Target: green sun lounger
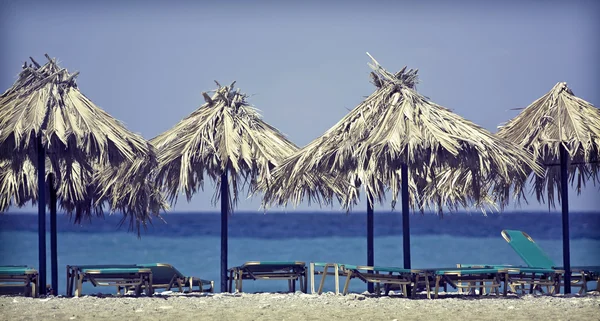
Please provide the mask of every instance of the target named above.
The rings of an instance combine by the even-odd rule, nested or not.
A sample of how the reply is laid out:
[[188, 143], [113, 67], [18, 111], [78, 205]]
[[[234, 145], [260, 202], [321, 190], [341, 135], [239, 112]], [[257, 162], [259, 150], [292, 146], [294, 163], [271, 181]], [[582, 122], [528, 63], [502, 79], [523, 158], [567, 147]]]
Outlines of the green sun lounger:
[[529, 284], [529, 293], [532, 293], [537, 290], [543, 293], [541, 287], [546, 286], [548, 293], [556, 293], [560, 286], [560, 275], [565, 272], [557, 269], [537, 268], [520, 266], [506, 265], [465, 264], [457, 264], [457, 267], [462, 268], [491, 268], [506, 269], [506, 275], [504, 292], [507, 292], [509, 286], [511, 291], [516, 293], [520, 288], [523, 295], [525, 292], [525, 287]]
[[309, 272], [310, 270], [311, 288], [311, 294], [315, 294], [315, 276], [320, 274], [321, 278], [317, 292], [319, 295], [322, 294], [325, 282], [326, 276], [333, 276], [335, 284], [335, 294], [339, 294], [339, 275], [344, 272], [341, 270], [341, 265], [337, 263], [315, 262], [311, 262]]
[[119, 290], [129, 288], [134, 289], [136, 295], [140, 295], [144, 288], [147, 296], [151, 296], [153, 292], [152, 287], [152, 271], [147, 268], [143, 268], [133, 264], [121, 265], [78, 265], [80, 266], [70, 265], [67, 266], [67, 296], [81, 296], [82, 292], [82, 286], [84, 282], [89, 282], [95, 286], [111, 286], [117, 288], [117, 294], [121, 294]]
[[[561, 284], [560, 280], [564, 274], [564, 269], [556, 265], [552, 260], [545, 252], [527, 233], [516, 230], [503, 230], [501, 235], [530, 268], [535, 268], [546, 269], [555, 271], [555, 275], [550, 277], [551, 280], [556, 280], [555, 289], [554, 293], [559, 293]], [[571, 286], [580, 287], [579, 294], [587, 292], [587, 282], [597, 280], [598, 272], [598, 267], [589, 266], [591, 267], [580, 267], [577, 269], [571, 268]], [[530, 289], [530, 294], [536, 288], [534, 283]]]
[[307, 289], [307, 270], [304, 262], [292, 261], [251, 261], [239, 266], [228, 269], [229, 277], [228, 289], [230, 293], [234, 290], [233, 286], [235, 282], [235, 291], [242, 292], [242, 284], [243, 280], [288, 280], [289, 292], [295, 292], [297, 280], [299, 282], [301, 291], [306, 293]]
[[[496, 294], [499, 294], [499, 288], [506, 277], [507, 269], [503, 268], [486, 267], [478, 268], [458, 268], [454, 267], [446, 268], [406, 269], [396, 267], [374, 266], [360, 266], [344, 264], [338, 264], [341, 274], [346, 275], [346, 279], [343, 291], [344, 295], [348, 293], [348, 287], [351, 279], [357, 278], [366, 283], [374, 283], [376, 287], [375, 293], [380, 294], [382, 289], [385, 294], [394, 288], [401, 288], [402, 294], [406, 297], [410, 296], [414, 297], [419, 290], [425, 290], [428, 298], [431, 298], [432, 290], [436, 299], [439, 295], [439, 290], [442, 286], [445, 290], [448, 285], [461, 290], [466, 288], [471, 294], [476, 294], [475, 289], [478, 288], [488, 287], [495, 290]], [[468, 282], [465, 286], [461, 282]], [[480, 294], [485, 294], [480, 289]]]
[[[588, 282], [596, 282], [596, 287], [595, 291], [600, 291], [600, 266], [571, 266], [572, 276], [572, 286], [581, 286], [579, 294], [586, 293], [590, 290], [588, 287]], [[565, 269], [562, 267], [556, 267], [559, 269]]]
[[154, 263], [150, 264], [137, 264], [136, 267], [146, 268], [150, 269], [152, 273], [152, 290], [160, 289], [164, 289], [168, 291], [176, 287], [180, 292], [184, 292], [184, 289], [187, 288], [187, 292], [214, 292], [214, 282], [212, 281], [206, 280], [191, 276], [186, 276], [183, 274], [172, 265], [164, 263]]
[[[460, 294], [466, 289], [468, 293], [475, 295], [478, 288], [480, 296], [485, 294], [485, 288], [489, 286], [490, 292], [494, 291], [496, 295], [499, 295], [499, 289], [502, 284], [507, 278], [508, 269], [504, 267], [499, 267], [484, 266], [480, 267], [467, 267], [445, 268], [422, 269], [421, 271], [427, 288], [427, 297], [431, 298], [429, 282], [434, 281], [434, 297], [439, 298], [439, 290], [442, 285], [445, 288], [447, 284], [458, 290]], [[506, 295], [506, 285], [503, 294]]]
[[379, 295], [382, 289], [385, 294], [387, 294], [392, 286], [401, 286], [404, 297], [408, 297], [409, 294], [406, 286], [413, 286], [413, 293], [416, 288], [414, 285], [419, 283], [420, 270], [406, 269], [394, 267], [374, 266], [361, 266], [345, 264], [339, 266], [346, 276], [346, 280], [344, 285], [343, 294], [346, 295], [348, 291], [350, 280], [356, 278], [366, 283], [375, 283], [375, 293]]
[[37, 297], [39, 293], [38, 271], [32, 268], [25, 266], [18, 266], [0, 266], [0, 286], [1, 294], [21, 294], [27, 296]]

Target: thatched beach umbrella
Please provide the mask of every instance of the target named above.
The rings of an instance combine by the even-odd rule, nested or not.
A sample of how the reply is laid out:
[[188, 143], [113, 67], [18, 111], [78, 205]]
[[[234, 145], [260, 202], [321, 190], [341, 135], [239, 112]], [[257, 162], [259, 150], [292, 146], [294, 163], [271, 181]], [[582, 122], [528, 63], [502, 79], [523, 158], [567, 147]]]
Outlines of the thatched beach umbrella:
[[472, 204], [481, 205], [488, 202], [492, 194], [501, 205], [508, 203], [507, 196], [511, 187], [519, 191], [527, 173], [536, 166], [531, 155], [496, 137], [486, 130], [464, 119], [416, 92], [417, 71], [404, 68], [394, 75], [384, 69], [373, 59], [371, 78], [377, 89], [333, 127], [289, 158], [275, 170], [270, 188], [266, 189], [264, 202], [284, 205], [291, 201], [296, 203], [303, 198], [299, 194], [307, 188], [300, 179], [304, 173], [327, 173], [338, 179], [345, 179], [353, 186], [342, 197], [347, 208], [357, 201], [360, 186], [364, 188], [367, 197], [367, 264], [373, 265], [373, 201], [382, 201], [388, 188], [394, 205], [401, 191], [403, 220], [404, 268], [410, 268], [409, 207], [423, 211], [427, 206], [441, 211], [443, 207], [455, 208]]
[[[56, 223], [56, 202], [66, 213], [75, 217], [75, 222], [97, 215], [103, 215], [105, 206], [124, 214], [123, 220], [130, 219], [130, 226], [139, 228], [149, 222], [151, 213], [156, 215], [167, 205], [158, 191], [146, 176], [157, 163], [155, 153], [151, 145], [139, 135], [130, 132], [118, 121], [96, 106], [78, 89], [75, 79], [78, 73], [71, 74], [47, 55], [48, 62], [42, 66], [31, 58], [32, 64], [25, 63], [16, 83], [0, 96], [0, 212], [5, 212], [11, 205], [22, 206], [30, 202], [38, 203], [39, 263], [41, 294], [46, 292], [45, 206], [50, 205], [51, 213], [51, 238], [52, 286], [57, 292]], [[46, 191], [50, 191], [50, 199], [46, 198]]]
[[545, 202], [545, 194], [550, 208], [555, 206], [554, 194], [557, 190], [558, 199], [562, 206], [563, 252], [563, 260], [565, 272], [565, 292], [570, 294], [570, 268], [568, 184], [569, 179], [579, 194], [587, 180], [600, 183], [600, 110], [588, 102], [575, 96], [564, 81], [555, 85], [550, 91], [522, 110], [520, 114], [501, 127], [497, 135], [515, 143], [524, 149], [533, 153], [535, 158], [546, 168], [543, 175], [533, 176], [533, 186], [538, 202]]
[[[151, 140], [158, 150], [159, 164], [157, 179], [164, 188], [172, 203], [176, 202], [179, 192], [185, 193], [188, 201], [203, 185], [205, 172], [218, 186], [213, 197], [213, 205], [220, 197], [221, 203], [221, 292], [226, 291], [227, 271], [227, 222], [229, 213], [238, 200], [240, 188], [247, 183], [250, 193], [254, 192], [258, 183], [270, 179], [272, 169], [282, 160], [297, 150], [296, 146], [284, 137], [279, 131], [262, 120], [257, 110], [248, 103], [247, 96], [234, 88], [235, 82], [228, 86], [223, 86], [219, 84], [212, 97], [203, 92], [205, 103], [171, 129]], [[230, 184], [232, 194], [230, 198]]]

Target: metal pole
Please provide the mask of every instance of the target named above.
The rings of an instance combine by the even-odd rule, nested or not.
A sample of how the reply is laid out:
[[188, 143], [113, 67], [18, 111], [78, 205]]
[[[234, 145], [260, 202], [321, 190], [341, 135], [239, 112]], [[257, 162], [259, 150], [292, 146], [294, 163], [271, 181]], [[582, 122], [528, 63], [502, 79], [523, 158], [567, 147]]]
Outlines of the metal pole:
[[50, 210], [50, 236], [51, 258], [51, 279], [52, 285], [53, 295], [58, 295], [58, 274], [57, 251], [57, 192], [55, 186], [55, 179], [54, 174], [49, 174]]
[[401, 183], [402, 213], [403, 235], [403, 245], [404, 267], [406, 269], [411, 269], [410, 239], [409, 210], [408, 171], [407, 164], [403, 163], [401, 166]]
[[[367, 266], [374, 266], [374, 213], [372, 197], [367, 196]], [[368, 281], [368, 289], [367, 289], [369, 293], [374, 293], [374, 284]], [[370, 270], [369, 273], [373, 273]]]
[[38, 160], [37, 165], [38, 187], [38, 245], [39, 265], [38, 269], [39, 275], [39, 295], [46, 295], [46, 216], [45, 209], [46, 211], [45, 178], [45, 151], [42, 142], [41, 133], [38, 139]]
[[228, 248], [228, 220], [229, 198], [228, 191], [229, 193], [227, 172], [225, 170], [221, 175], [221, 186], [220, 184], [221, 192], [221, 293], [227, 292], [227, 270]]
[[568, 193], [568, 172], [567, 168], [568, 164], [568, 153], [564, 146], [561, 143], [560, 150], [561, 182], [561, 194], [562, 216], [563, 247], [563, 266], [565, 271], [564, 280], [564, 293], [567, 294], [571, 293], [571, 279], [570, 256], [569, 233], [569, 216]]

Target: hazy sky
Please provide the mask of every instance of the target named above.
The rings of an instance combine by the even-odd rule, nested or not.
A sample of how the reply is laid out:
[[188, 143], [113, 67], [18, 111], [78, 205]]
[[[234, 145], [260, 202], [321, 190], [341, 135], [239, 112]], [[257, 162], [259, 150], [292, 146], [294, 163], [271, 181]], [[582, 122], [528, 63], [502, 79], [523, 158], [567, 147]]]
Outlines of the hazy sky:
[[[23, 62], [31, 56], [41, 63], [45, 62], [44, 53], [57, 58], [62, 66], [72, 71], [81, 71], [77, 83], [84, 94], [130, 129], [150, 139], [173, 126], [203, 103], [201, 93], [215, 88], [214, 79], [224, 84], [236, 80], [238, 88], [251, 95], [250, 102], [261, 111], [264, 119], [282, 131], [300, 147], [319, 136], [375, 90], [369, 80], [368, 51], [387, 69], [394, 72], [405, 66], [419, 69], [420, 79], [419, 91], [436, 102], [493, 132], [497, 132], [497, 126], [518, 114], [512, 108], [525, 107], [548, 91], [558, 82], [566, 81], [576, 95], [598, 106], [600, 102], [600, 44], [600, 1], [456, 1], [451, 4], [429, 1], [388, 1], [348, 2], [324, 1], [296, 1], [292, 4], [260, 1], [198, 1], [136, 1], [119, 4], [115, 1], [88, 4], [83, 1], [2, 1], [0, 12], [2, 47], [0, 63], [0, 90], [5, 90], [15, 81]], [[210, 202], [214, 186], [206, 183], [204, 192], [196, 195], [190, 204], [181, 198], [174, 211], [215, 211]], [[600, 206], [598, 186], [589, 185], [579, 198], [571, 192], [571, 210], [597, 210]], [[260, 199], [240, 201], [238, 210], [259, 210]], [[547, 209], [533, 200], [522, 209]], [[389, 211], [389, 204], [375, 209]], [[364, 211], [364, 203], [354, 210]]]

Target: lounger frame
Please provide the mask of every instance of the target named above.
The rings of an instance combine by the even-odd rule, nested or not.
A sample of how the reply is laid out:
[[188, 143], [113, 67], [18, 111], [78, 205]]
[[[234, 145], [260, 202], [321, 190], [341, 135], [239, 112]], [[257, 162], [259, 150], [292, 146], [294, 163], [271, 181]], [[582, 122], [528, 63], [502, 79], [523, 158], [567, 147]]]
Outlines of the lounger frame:
[[103, 266], [99, 265], [91, 266], [73, 266], [67, 265], [67, 296], [81, 296], [82, 292], [82, 286], [84, 282], [89, 282], [95, 286], [110, 286], [115, 287], [117, 291], [117, 295], [121, 295], [121, 289], [126, 289], [131, 288], [138, 297], [144, 288], [146, 295], [151, 296], [153, 292], [152, 287], [152, 274], [150, 269], [137, 267], [134, 265], [119, 265]]
[[23, 292], [24, 296], [39, 297], [39, 275], [37, 270], [23, 266], [4, 266], [0, 268], [0, 287], [8, 287], [15, 288], [13, 287], [23, 288]]
[[305, 293], [307, 292], [307, 270], [304, 262], [285, 262], [249, 261], [240, 266], [228, 269], [229, 274], [228, 279], [228, 291], [233, 292], [235, 287], [235, 292], [242, 292], [243, 288], [243, 280], [288, 280], [288, 288], [290, 292], [295, 292], [297, 280], [300, 285], [300, 290]]

